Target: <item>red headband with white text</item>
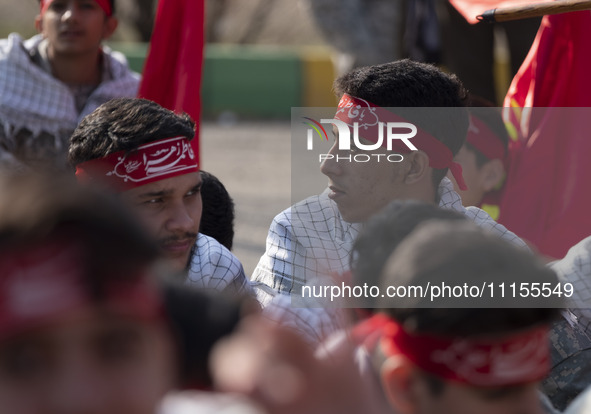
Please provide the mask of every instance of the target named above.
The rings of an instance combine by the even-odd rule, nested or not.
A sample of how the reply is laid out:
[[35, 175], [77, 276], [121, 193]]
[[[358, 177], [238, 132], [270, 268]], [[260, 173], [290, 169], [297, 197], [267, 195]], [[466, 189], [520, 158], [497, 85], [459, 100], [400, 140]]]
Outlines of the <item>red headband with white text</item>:
[[[334, 118], [343, 121], [351, 128], [356, 122], [359, 128], [363, 128], [364, 132], [363, 138], [373, 143], [377, 142], [380, 130], [380, 124], [390, 122], [407, 122], [392, 112], [369, 102], [365, 100], [344, 94], [339, 102], [337, 111]], [[418, 150], [425, 152], [429, 159], [429, 166], [436, 169], [440, 169], [449, 168], [458, 185], [461, 190], [467, 189], [463, 179], [461, 165], [453, 161], [453, 154], [445, 145], [430, 134], [421, 129], [415, 125], [417, 129], [417, 134], [412, 138], [412, 142]], [[410, 149], [401, 141], [395, 140], [392, 145], [392, 149], [400, 153], [409, 153]]]
[[[103, 10], [107, 16], [111, 16], [112, 14], [112, 10], [111, 5], [109, 0], [94, 0]], [[40, 10], [41, 8], [40, 14], [43, 15], [47, 10], [49, 6], [54, 0], [41, 0], [40, 5]]]
[[84, 162], [76, 165], [76, 178], [81, 183], [93, 181], [103, 182], [116, 191], [123, 192], [143, 185], [173, 177], [199, 171], [197, 160], [190, 143], [186, 137], [181, 136], [151, 142], [140, 146], [136, 149], [131, 151], [121, 151], [110, 154], [105, 157]]
[[386, 356], [403, 355], [419, 368], [424, 371], [444, 379], [481, 387], [497, 387], [517, 385], [538, 381], [546, 377], [550, 369], [550, 357], [547, 326], [532, 328], [523, 332], [497, 338], [445, 337], [421, 334], [410, 334], [398, 323], [384, 314], [378, 314], [356, 326], [353, 332], [354, 338], [369, 348], [375, 348], [378, 343]]
[[[0, 253], [0, 339], [51, 323], [61, 317], [65, 317], [89, 306], [96, 306], [89, 287], [85, 285], [84, 272], [89, 271], [83, 261], [84, 254], [75, 237], [66, 234], [31, 245], [12, 249], [3, 249]], [[156, 320], [161, 318], [163, 314], [162, 302], [157, 289], [148, 278], [147, 270], [138, 270], [138, 274], [125, 280], [114, 280], [108, 283], [100, 304], [117, 314], [144, 320]]]

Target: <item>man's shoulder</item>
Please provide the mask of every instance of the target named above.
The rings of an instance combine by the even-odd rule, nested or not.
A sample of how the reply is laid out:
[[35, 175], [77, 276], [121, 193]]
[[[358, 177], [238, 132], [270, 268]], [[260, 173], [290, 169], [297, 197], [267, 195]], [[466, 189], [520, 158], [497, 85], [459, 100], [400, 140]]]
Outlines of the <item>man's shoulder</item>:
[[195, 245], [192, 261], [193, 263], [197, 260], [202, 264], [207, 263], [216, 264], [225, 261], [234, 264], [234, 263], [241, 264], [233, 253], [232, 253], [224, 246], [215, 239], [199, 232]]
[[294, 204], [280, 213], [274, 218], [274, 222], [285, 223], [290, 223], [294, 217], [300, 220], [311, 221], [314, 217], [314, 216], [320, 212], [332, 217], [337, 213], [336, 205], [327, 197], [326, 192], [318, 195], [314, 195], [307, 198]]
[[355, 234], [356, 225], [344, 221], [340, 215], [336, 203], [328, 198], [326, 193], [312, 196], [295, 204], [278, 214], [274, 219], [270, 229], [270, 233], [282, 229], [296, 238], [305, 237], [337, 239], [348, 239], [347, 235], [350, 233]]
[[137, 80], [139, 83], [140, 75], [130, 69], [128, 62], [124, 54], [118, 51], [113, 50], [108, 47], [104, 46], [103, 49], [103, 55], [105, 59], [107, 59], [110, 70], [114, 80], [128, 78]]
[[526, 243], [520, 238], [501, 224], [497, 222], [485, 211], [477, 207], [472, 206], [468, 207], [463, 207], [461, 198], [458, 193], [454, 190], [453, 185], [449, 179], [445, 177], [440, 184], [438, 189], [439, 199], [439, 207], [445, 209], [449, 209], [462, 214], [479, 226], [486, 229], [517, 246], [527, 248]]
[[553, 324], [549, 334], [551, 346], [552, 369], [549, 375], [542, 383], [542, 389], [558, 409], [563, 410], [580, 393], [588, 386], [591, 374], [587, 368], [591, 360], [591, 338], [585, 333], [574, 315], [570, 315], [565, 311], [562, 318]]
[[250, 290], [248, 282], [241, 263], [230, 251], [215, 239], [199, 233], [194, 249], [189, 268], [188, 277], [188, 282], [201, 287], [222, 291], [228, 289], [237, 292], [242, 292]]
[[17, 63], [23, 59], [28, 60], [28, 54], [27, 50], [38, 44], [41, 39], [39, 35], [25, 41], [18, 33], [10, 33], [8, 37], [0, 39], [0, 62], [9, 63]]

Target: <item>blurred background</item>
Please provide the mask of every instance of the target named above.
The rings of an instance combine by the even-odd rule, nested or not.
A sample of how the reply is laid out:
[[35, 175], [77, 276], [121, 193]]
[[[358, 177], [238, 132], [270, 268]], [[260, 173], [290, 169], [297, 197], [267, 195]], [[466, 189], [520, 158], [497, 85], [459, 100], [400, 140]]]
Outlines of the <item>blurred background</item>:
[[[292, 107], [334, 107], [337, 101], [332, 91], [332, 83], [337, 74], [356, 66], [393, 60], [402, 56], [415, 56], [417, 52], [426, 60], [446, 66], [430, 48], [440, 46], [437, 23], [432, 10], [425, 10], [424, 5], [447, 6], [447, 1], [440, 0], [206, 0], [206, 43], [201, 93], [202, 105], [201, 149], [202, 168], [216, 175], [225, 185], [236, 204], [236, 235], [234, 241], [234, 252], [244, 265], [247, 275], [251, 273], [264, 250], [267, 230], [273, 217], [291, 204], [290, 112]], [[151, 33], [157, 0], [115, 0], [120, 26], [107, 45], [126, 54], [131, 68], [141, 73]], [[13, 31], [26, 38], [35, 34], [34, 19], [38, 12], [38, 0], [0, 0], [0, 36], [5, 37]], [[494, 71], [497, 98], [504, 96], [510, 79], [506, 41], [502, 34], [495, 30]], [[404, 39], [411, 39], [413, 44], [405, 44]], [[409, 9], [414, 6], [421, 13]]]

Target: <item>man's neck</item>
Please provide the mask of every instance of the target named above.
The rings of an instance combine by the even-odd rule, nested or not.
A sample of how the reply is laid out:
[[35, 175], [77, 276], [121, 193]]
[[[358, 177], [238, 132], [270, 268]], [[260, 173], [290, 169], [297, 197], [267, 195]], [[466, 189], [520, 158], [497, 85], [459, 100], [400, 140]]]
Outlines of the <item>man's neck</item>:
[[401, 199], [418, 201], [435, 204], [439, 202], [439, 198], [438, 193], [433, 187], [433, 185], [426, 184], [411, 186], [407, 187], [401, 197]]
[[102, 77], [101, 52], [84, 54], [80, 55], [72, 56], [57, 54], [49, 49], [48, 58], [50, 63], [53, 76], [57, 79], [69, 85], [98, 85], [101, 81]]

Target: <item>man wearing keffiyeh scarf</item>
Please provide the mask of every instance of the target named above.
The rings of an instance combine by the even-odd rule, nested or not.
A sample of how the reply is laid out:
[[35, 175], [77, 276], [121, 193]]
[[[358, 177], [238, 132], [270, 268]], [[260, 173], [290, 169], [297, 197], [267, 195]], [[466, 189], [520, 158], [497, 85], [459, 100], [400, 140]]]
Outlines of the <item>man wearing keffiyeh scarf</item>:
[[[281, 314], [281, 319], [291, 325], [305, 326], [308, 338], [322, 336], [334, 329], [336, 319], [317, 309], [317, 303], [311, 311], [289, 307], [290, 298], [301, 296], [302, 286], [313, 283], [329, 275], [337, 275], [337, 284], [344, 280], [341, 276], [349, 270], [349, 259], [353, 243], [364, 223], [393, 200], [419, 200], [457, 211], [473, 221], [520, 246], [525, 246], [524, 242], [504, 227], [498, 224], [485, 212], [475, 207], [464, 208], [450, 180], [445, 177], [448, 169], [463, 187], [461, 167], [452, 159], [464, 142], [468, 126], [468, 114], [466, 108], [466, 92], [457, 77], [443, 73], [433, 66], [406, 60], [357, 69], [335, 80], [335, 91], [342, 96], [335, 118], [350, 126], [357, 121], [364, 146], [376, 148], [379, 132], [378, 124], [391, 121], [396, 117], [417, 123], [421, 132], [411, 139], [418, 149], [392, 148], [392, 152], [404, 154], [404, 160], [398, 163], [376, 162], [342, 162], [342, 158], [356, 154], [367, 155], [357, 148], [343, 151], [338, 138], [321, 166], [321, 172], [328, 177], [328, 187], [323, 193], [300, 202], [276, 216], [270, 228], [267, 239], [267, 248], [251, 278], [257, 289], [258, 298], [271, 316]], [[385, 152], [385, 146], [366, 153]], [[400, 113], [395, 114], [387, 108], [401, 109]], [[367, 119], [368, 129], [362, 129]]]
[[136, 95], [140, 76], [130, 70], [123, 55], [102, 46], [102, 41], [110, 37], [117, 26], [117, 19], [113, 16], [114, 8], [113, 0], [40, 0], [40, 13], [34, 21], [39, 34], [25, 41], [16, 32], [0, 42], [0, 157], [8, 166], [51, 167], [64, 168], [66, 164], [67, 139], [81, 119], [101, 104], [113, 98]]

